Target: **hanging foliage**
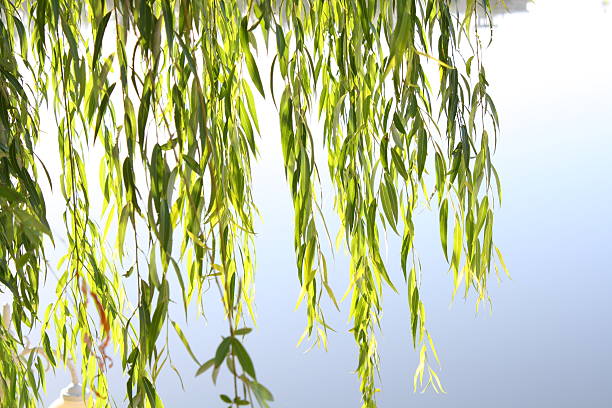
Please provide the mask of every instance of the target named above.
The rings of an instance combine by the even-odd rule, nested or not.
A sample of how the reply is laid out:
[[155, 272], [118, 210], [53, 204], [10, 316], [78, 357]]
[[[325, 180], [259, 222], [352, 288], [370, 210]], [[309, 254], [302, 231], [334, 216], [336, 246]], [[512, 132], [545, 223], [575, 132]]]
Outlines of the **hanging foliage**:
[[[420, 205], [438, 209], [441, 245], [454, 281], [454, 291], [475, 292], [478, 303], [487, 299], [487, 276], [501, 255], [493, 243], [493, 206], [502, 199], [497, 175], [490, 158], [499, 123], [489, 92], [478, 28], [490, 9], [471, 0], [461, 13], [447, 0], [88, 0], [0, 0], [0, 291], [12, 293], [12, 331], [6, 321], [0, 328], [0, 407], [34, 407], [44, 379], [44, 354], [53, 366], [63, 366], [68, 358], [82, 357], [83, 386], [92, 390], [91, 406], [102, 407], [110, 404], [106, 375], [113, 349], [120, 357], [130, 407], [163, 407], [155, 382], [164, 365], [173, 367], [167, 333], [174, 330], [197, 365], [197, 375], [210, 371], [214, 382], [222, 369], [232, 374], [234, 384], [219, 397], [229, 406], [268, 405], [273, 395], [261, 384], [243, 342], [254, 319], [254, 217], [258, 213], [252, 192], [251, 167], [263, 147], [255, 93], [277, 106], [285, 173], [294, 208], [296, 270], [307, 317], [305, 337], [325, 345], [328, 328], [321, 305], [324, 297], [339, 306], [330, 284], [324, 245], [327, 233], [320, 206], [321, 173], [315, 153], [324, 147], [334, 192], [334, 206], [341, 221], [337, 242], [350, 250], [348, 299], [353, 333], [358, 350], [357, 374], [364, 408], [376, 407], [377, 329], [380, 324], [384, 286], [395, 292], [407, 291], [413, 344], [420, 356], [413, 387], [442, 388], [430, 358], [437, 359], [420, 294], [420, 266], [414, 250], [414, 213]], [[229, 328], [216, 350], [194, 350], [168, 308], [171, 301], [182, 303], [186, 315], [191, 304], [200, 304], [206, 287], [217, 287]], [[68, 247], [58, 266], [57, 298], [45, 311], [39, 310], [39, 288], [47, 281], [45, 250], [53, 236], [46, 218], [44, 184], [61, 191], [65, 202], [63, 218]], [[42, 126], [57, 128], [57, 155], [62, 165], [58, 180], [50, 176], [35, 149]], [[381, 235], [389, 233], [400, 236], [403, 280], [387, 269], [381, 253]], [[41, 353], [19, 358], [19, 349], [28, 342], [24, 332], [41, 326]], [[86, 163], [101, 156], [99, 181], [87, 180]], [[265, 49], [274, 56], [269, 76], [257, 61]], [[40, 123], [40, 109], [51, 110], [56, 123]], [[319, 116], [323, 131], [313, 130], [312, 115]], [[210, 359], [201, 362], [197, 356], [208, 353]]]

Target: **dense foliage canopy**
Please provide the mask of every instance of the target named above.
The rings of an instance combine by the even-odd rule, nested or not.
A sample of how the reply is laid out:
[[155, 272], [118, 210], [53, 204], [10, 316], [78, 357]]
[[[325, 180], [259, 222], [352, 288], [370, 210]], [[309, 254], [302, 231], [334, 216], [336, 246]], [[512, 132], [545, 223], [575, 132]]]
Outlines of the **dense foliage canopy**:
[[[325, 345], [328, 329], [321, 303], [324, 297], [338, 304], [329, 282], [326, 226], [320, 208], [320, 168], [314, 154], [324, 146], [341, 230], [336, 241], [350, 250], [348, 301], [358, 357], [356, 367], [364, 407], [375, 407], [377, 359], [376, 331], [380, 322], [383, 287], [408, 294], [413, 342], [420, 355], [413, 386], [442, 387], [430, 363], [437, 359], [420, 295], [420, 266], [414, 251], [414, 214], [418, 206], [435, 207], [439, 213], [440, 241], [457, 291], [474, 292], [478, 302], [487, 299], [487, 276], [501, 256], [492, 241], [493, 208], [501, 199], [499, 182], [490, 158], [498, 123], [482, 62], [482, 36], [490, 5], [468, 0], [466, 9], [460, 11], [447, 0], [34, 0], [0, 0], [0, 291], [12, 292], [12, 325], [0, 325], [0, 386], [2, 407], [34, 407], [44, 379], [44, 355], [53, 366], [63, 366], [68, 358], [82, 358], [83, 386], [91, 390], [91, 405], [112, 406], [106, 376], [112, 348], [120, 357], [130, 407], [164, 406], [156, 390], [156, 378], [164, 366], [172, 366], [167, 331], [175, 331], [197, 364], [197, 374], [229, 370], [234, 379], [231, 389], [221, 390], [225, 405], [269, 404], [273, 397], [257, 378], [254, 365], [243, 344], [254, 316], [254, 203], [251, 167], [263, 147], [258, 134], [266, 130], [256, 112], [257, 93], [277, 106], [286, 178], [294, 208], [296, 274], [306, 315], [305, 339]], [[217, 350], [194, 350], [168, 309], [169, 303], [200, 304], [205, 287], [217, 287], [229, 328]], [[65, 198], [64, 222], [68, 248], [59, 265], [55, 302], [39, 311], [39, 289], [45, 284], [48, 267], [45, 254], [57, 232], [50, 230], [42, 187], [48, 183]], [[57, 127], [57, 152], [63, 170], [56, 181], [34, 149], [44, 128]], [[394, 233], [401, 238], [401, 264], [405, 288], [401, 288], [381, 256], [381, 234]], [[20, 354], [32, 328], [40, 328], [40, 353]], [[98, 185], [88, 180], [84, 165], [102, 151]], [[268, 77], [257, 60], [267, 52], [274, 56]], [[41, 110], [53, 111], [55, 124], [41, 123]], [[322, 132], [313, 131], [312, 113], [321, 119]], [[208, 362], [196, 358], [208, 353]]]

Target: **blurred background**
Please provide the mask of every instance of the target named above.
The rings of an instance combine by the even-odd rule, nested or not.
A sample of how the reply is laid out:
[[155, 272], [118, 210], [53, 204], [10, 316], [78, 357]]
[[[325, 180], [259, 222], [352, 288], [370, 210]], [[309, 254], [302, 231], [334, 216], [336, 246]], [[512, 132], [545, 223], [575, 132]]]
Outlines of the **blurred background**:
[[[502, 180], [504, 204], [496, 212], [495, 242], [502, 250], [513, 279], [490, 280], [491, 308], [481, 307], [477, 314], [473, 299], [457, 298], [451, 303], [452, 280], [440, 248], [436, 213], [422, 209], [416, 220], [416, 245], [423, 268], [421, 296], [427, 308], [428, 322], [442, 365], [439, 374], [447, 394], [413, 393], [412, 378], [418, 357], [411, 345], [406, 289], [400, 269], [398, 240], [389, 235], [386, 249], [388, 266], [401, 294], [387, 292], [379, 341], [381, 361], [379, 407], [579, 407], [604, 408], [612, 406], [610, 379], [612, 332], [611, 216], [612, 184], [610, 178], [612, 147], [612, 12], [602, 0], [505, 0], [506, 8], [497, 8], [493, 43], [485, 53], [485, 66], [502, 125], [494, 161]], [[258, 105], [262, 124], [261, 157], [254, 170], [255, 199], [262, 215], [257, 228], [257, 326], [245, 343], [255, 363], [259, 380], [274, 392], [274, 408], [359, 407], [360, 397], [356, 375], [356, 349], [347, 319], [349, 302], [342, 303], [340, 312], [328, 306], [327, 319], [336, 332], [330, 334], [328, 351], [295, 346], [305, 327], [304, 310], [293, 311], [299, 292], [293, 249], [292, 205], [283, 170], [277, 114], [270, 101]], [[167, 407], [223, 407], [218, 395], [230, 389], [229, 377], [221, 376], [215, 388], [208, 373], [194, 378], [197, 367], [175, 337], [172, 355], [184, 383], [168, 368], [160, 377], [159, 386]], [[215, 292], [204, 302], [206, 318], [185, 320], [178, 309], [176, 315], [201, 362], [211, 357], [227, 327]], [[341, 248], [330, 261], [334, 290], [340, 298], [348, 284], [347, 255]], [[49, 404], [69, 381], [68, 373], [58, 369], [57, 373], [49, 373], [44, 404]], [[115, 356], [116, 365], [111, 371], [111, 391], [117, 405], [122, 408], [125, 385], [120, 371], [119, 356]], [[333, 234], [339, 226], [332, 207], [329, 183], [323, 179], [324, 198], [323, 207]], [[62, 199], [49, 206], [51, 224], [62, 230]], [[42, 300], [41, 311], [53, 299], [55, 282], [51, 275]], [[64, 248], [59, 244], [50, 255], [51, 265]]]

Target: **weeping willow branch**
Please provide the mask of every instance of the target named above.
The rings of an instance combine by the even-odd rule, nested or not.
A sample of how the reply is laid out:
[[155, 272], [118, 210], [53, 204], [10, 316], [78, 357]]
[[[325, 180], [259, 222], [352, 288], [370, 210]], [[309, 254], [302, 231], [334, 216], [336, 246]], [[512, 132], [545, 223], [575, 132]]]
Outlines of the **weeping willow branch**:
[[[0, 330], [0, 388], [3, 392], [1, 407], [34, 407], [44, 376], [39, 359], [13, 364], [11, 358], [24, 340], [22, 330], [41, 325], [41, 348], [46, 355], [73, 356], [80, 344], [83, 357], [83, 383], [97, 395], [88, 402], [99, 408], [113, 404], [106, 378], [113, 350], [127, 379], [126, 394], [130, 407], [163, 406], [155, 382], [168, 361], [173, 369], [168, 336], [169, 322], [197, 366], [197, 376], [211, 369], [214, 383], [223, 368], [232, 376], [231, 390], [219, 395], [228, 406], [269, 405], [273, 396], [258, 380], [253, 362], [243, 343], [254, 321], [255, 235], [252, 165], [263, 147], [257, 104], [260, 96], [277, 105], [285, 174], [293, 204], [296, 270], [306, 314], [305, 338], [326, 347], [329, 329], [322, 304], [327, 300], [341, 308], [331, 286], [324, 240], [328, 233], [322, 209], [320, 152], [324, 153], [334, 192], [333, 204], [341, 223], [336, 244], [349, 250], [349, 314], [358, 351], [357, 371], [364, 408], [376, 407], [378, 359], [377, 333], [381, 325], [383, 294], [407, 290], [413, 345], [420, 357], [412, 387], [444, 391], [432, 361], [439, 360], [429, 331], [421, 291], [421, 267], [415, 247], [414, 215], [423, 206], [438, 211], [441, 248], [453, 278], [454, 292], [475, 293], [478, 304], [487, 300], [487, 276], [504, 261], [493, 241], [493, 210], [501, 201], [501, 190], [491, 151], [499, 125], [483, 62], [483, 34], [478, 25], [491, 11], [468, 0], [466, 10], [458, 10], [446, 0], [199, 0], [31, 0], [16, 2], [0, 1], [0, 13], [0, 290], [12, 292], [15, 333]], [[172, 302], [181, 303], [186, 318], [193, 304], [200, 306], [209, 286], [217, 286], [229, 331], [215, 350], [194, 350], [168, 306]], [[64, 231], [49, 231], [42, 184], [52, 179], [34, 152], [41, 128], [39, 105], [53, 113], [61, 168], [59, 188], [65, 200]], [[66, 235], [69, 247], [58, 267], [57, 298], [39, 318], [39, 286], [45, 282], [45, 239]], [[389, 269], [381, 253], [381, 237], [390, 234], [401, 240], [401, 274]], [[89, 187], [88, 168], [93, 158], [99, 158], [99, 186]], [[264, 48], [273, 58], [269, 79], [262, 77], [259, 60]], [[199, 354], [212, 356], [201, 363]]]

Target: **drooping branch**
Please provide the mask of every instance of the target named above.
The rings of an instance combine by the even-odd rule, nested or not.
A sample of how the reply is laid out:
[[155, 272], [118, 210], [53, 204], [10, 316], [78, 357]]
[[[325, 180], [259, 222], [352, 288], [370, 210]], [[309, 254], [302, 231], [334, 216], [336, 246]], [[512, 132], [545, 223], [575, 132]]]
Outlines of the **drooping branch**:
[[[160, 335], [171, 324], [202, 373], [212, 368], [213, 382], [225, 366], [233, 377], [233, 397], [222, 394], [221, 399], [233, 407], [256, 401], [266, 407], [272, 396], [256, 377], [254, 365], [242, 342], [256, 316], [253, 311], [255, 270], [254, 219], [257, 212], [250, 169], [262, 148], [255, 93], [277, 104], [284, 166], [294, 210], [294, 244], [297, 274], [307, 318], [305, 336], [325, 346], [328, 327], [322, 305], [325, 296], [340, 308], [330, 284], [320, 190], [323, 173], [315, 153], [325, 147], [335, 209], [342, 223], [338, 241], [350, 251], [350, 319], [359, 357], [357, 368], [364, 407], [376, 407], [377, 340], [385, 288], [407, 291], [413, 344], [420, 356], [413, 385], [442, 389], [429, 357], [437, 358], [420, 293], [420, 263], [414, 247], [416, 210], [422, 206], [438, 208], [442, 250], [453, 276], [455, 293], [463, 284], [466, 296], [473, 288], [478, 302], [487, 299], [487, 276], [501, 254], [493, 243], [493, 207], [502, 196], [489, 148], [498, 128], [497, 112], [488, 92], [478, 20], [489, 11], [472, 2], [460, 13], [445, 0], [247, 0], [141, 0], [119, 1], [31, 0], [15, 3], [0, 1], [0, 284], [12, 293], [17, 335], [2, 334], [0, 348], [11, 351], [22, 338], [22, 327], [33, 327], [38, 318], [38, 288], [45, 266], [43, 237], [52, 235], [46, 220], [45, 201], [34, 150], [40, 127], [36, 102], [49, 99], [58, 134], [57, 154], [63, 167], [58, 187], [65, 201], [64, 229], [53, 234], [67, 237], [68, 249], [59, 268], [58, 298], [42, 319], [42, 348], [73, 351], [81, 344], [84, 358], [83, 383], [97, 391], [99, 407], [107, 404], [107, 348], [114, 347], [121, 357], [131, 407], [160, 402], [155, 383], [161, 369], [171, 358], [168, 336]], [[229, 331], [216, 350], [193, 350], [168, 306], [172, 302], [182, 302], [185, 317], [212, 284], [218, 288]], [[16, 390], [6, 406], [32, 406], [28, 399], [39, 391], [35, 376], [24, 389], [16, 386], [29, 367], [12, 367], [0, 356], [0, 373], [5, 389]], [[381, 235], [396, 234], [401, 238], [401, 275], [389, 269], [381, 254]], [[265, 47], [274, 56], [269, 79], [261, 74], [258, 54]], [[89, 186], [88, 166], [93, 157], [100, 158], [99, 188]], [[315, 114], [323, 125], [320, 135], [311, 119]], [[198, 354], [215, 354], [202, 365]], [[282, 95], [273, 94], [276, 83], [282, 83]]]

